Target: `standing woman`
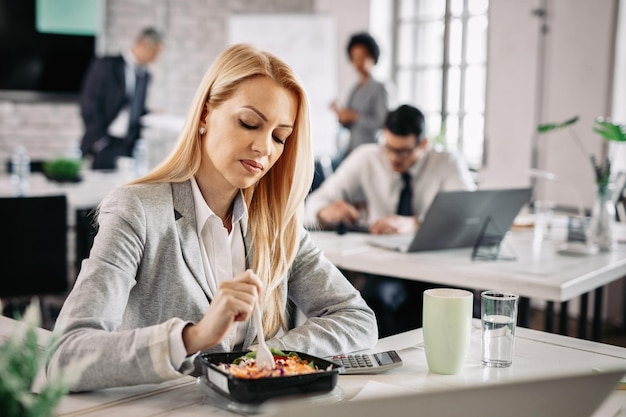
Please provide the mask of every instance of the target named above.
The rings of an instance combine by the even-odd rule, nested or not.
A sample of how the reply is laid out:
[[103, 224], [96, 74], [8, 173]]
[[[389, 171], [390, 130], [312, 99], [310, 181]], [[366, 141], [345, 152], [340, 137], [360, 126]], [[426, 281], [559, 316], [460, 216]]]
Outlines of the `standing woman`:
[[351, 90], [346, 107], [339, 107], [336, 102], [331, 104], [331, 108], [336, 114], [339, 123], [350, 131], [349, 145], [340, 154], [337, 164], [359, 145], [367, 143], [375, 143], [377, 135], [383, 124], [388, 111], [388, 94], [384, 84], [374, 79], [371, 73], [379, 58], [380, 50], [378, 44], [370, 34], [364, 32], [355, 34], [350, 39], [347, 46], [347, 54], [359, 77], [359, 81]]
[[[264, 308], [263, 326], [270, 347], [325, 356], [372, 347], [378, 337], [375, 317], [358, 292], [324, 256], [301, 225], [301, 207], [313, 178], [313, 159], [306, 94], [292, 69], [276, 57], [246, 45], [234, 45], [225, 50], [209, 69], [197, 90], [174, 152], [150, 174], [110, 193], [101, 203], [98, 214], [99, 229], [88, 259], [84, 260], [79, 277], [60, 314], [55, 330], [61, 334], [47, 365], [48, 374], [80, 358], [96, 357], [73, 389], [80, 390], [158, 382], [201, 371], [196, 353], [202, 351], [217, 352], [247, 349], [256, 344], [254, 327], [249, 320], [257, 302]], [[306, 315], [308, 321], [293, 329], [288, 329], [288, 298]]]

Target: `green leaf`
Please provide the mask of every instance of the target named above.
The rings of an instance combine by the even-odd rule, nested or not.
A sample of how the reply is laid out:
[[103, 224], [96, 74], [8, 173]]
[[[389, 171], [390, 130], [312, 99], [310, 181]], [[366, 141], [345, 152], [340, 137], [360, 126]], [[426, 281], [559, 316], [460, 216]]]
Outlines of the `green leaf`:
[[593, 131], [601, 135], [605, 139], [611, 141], [622, 142], [626, 142], [626, 126], [613, 123], [608, 120], [601, 118], [597, 118], [593, 127]]
[[256, 351], [251, 351], [246, 354], [242, 356], [235, 358], [232, 362], [232, 364], [237, 365], [238, 365], [245, 359], [256, 358]]
[[[20, 324], [7, 340], [0, 344], [0, 417], [49, 417], [63, 395], [67, 393], [72, 384], [77, 381], [88, 362], [79, 363], [74, 366], [65, 368], [55, 375], [49, 377], [46, 383], [42, 386], [39, 395], [31, 392], [36, 375], [43, 365], [46, 353], [38, 343], [37, 328], [41, 319], [37, 301], [32, 302]], [[56, 339], [54, 332], [49, 343]]]
[[563, 128], [571, 125], [575, 123], [579, 120], [579, 116], [575, 116], [563, 122], [559, 123], [551, 123], [541, 124], [537, 127], [537, 131], [540, 133], [546, 133], [555, 130]]
[[275, 356], [287, 357], [288, 355], [279, 349], [275, 348], [269, 348], [271, 353]]

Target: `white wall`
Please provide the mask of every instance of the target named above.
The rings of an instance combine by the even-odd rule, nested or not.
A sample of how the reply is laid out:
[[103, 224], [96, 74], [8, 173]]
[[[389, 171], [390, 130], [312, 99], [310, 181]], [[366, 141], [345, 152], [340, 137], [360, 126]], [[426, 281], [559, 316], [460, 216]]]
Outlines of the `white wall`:
[[527, 173], [531, 163], [531, 144], [535, 123], [535, 92], [537, 57], [536, 51], [539, 31], [539, 20], [530, 13], [532, 9], [538, 7], [539, 0], [500, 0], [490, 2], [489, 13], [487, 80], [485, 126], [485, 165], [480, 174], [480, 188], [498, 188], [520, 186], [527, 186], [530, 182]]
[[[534, 167], [553, 172], [579, 189], [584, 206], [590, 209], [593, 199], [593, 172], [588, 157], [578, 150], [568, 132], [562, 131], [540, 136], [536, 135], [536, 126], [541, 123], [562, 121], [576, 115], [580, 116], [579, 122], [573, 127], [589, 153], [601, 154], [602, 139], [592, 131], [593, 120], [599, 116], [611, 116], [612, 61], [614, 28], [613, 16], [617, 9], [615, 0], [547, 0], [547, 32], [545, 36], [545, 64], [540, 66], [540, 19], [532, 15], [541, 4], [541, 0], [499, 0], [490, 2], [489, 21], [489, 44], [486, 121], [486, 165], [481, 175], [481, 187], [520, 185], [531, 184], [527, 169]], [[536, 190], [537, 197], [554, 201], [565, 207], [576, 207], [576, 196], [560, 183], [538, 180]], [[536, 163], [532, 156], [535, 143], [537, 152]]]
[[[580, 121], [572, 128], [581, 140], [588, 154], [594, 154], [601, 160], [603, 139], [592, 131], [593, 122], [599, 116], [608, 118], [611, 114], [612, 68], [615, 4], [614, 0], [589, 1], [585, 0], [551, 0], [549, 12], [549, 27], [547, 55], [543, 121], [564, 120], [574, 115], [580, 115]], [[594, 196], [594, 173], [589, 157], [575, 148], [567, 132], [559, 132], [539, 140], [540, 157], [539, 166], [577, 184], [585, 207], [591, 207]], [[551, 181], [546, 186], [546, 195], [559, 203], [571, 205], [572, 198], [566, 187]], [[591, 26], [594, 30], [580, 30]], [[569, 148], [571, 152], [563, 152], [563, 148]]]
[[346, 47], [351, 35], [356, 32], [365, 31], [369, 31], [370, 5], [369, 0], [314, 0], [314, 11], [320, 13], [327, 13], [335, 16], [336, 20], [337, 58], [337, 67], [338, 99], [344, 103], [347, 101], [347, 97], [351, 88], [358, 80], [358, 76], [351, 65], [346, 52]]
[[[626, 1], [622, 0], [620, 1], [618, 18], [618, 28], [615, 51], [623, 51], [616, 56], [614, 78], [612, 119], [626, 124]], [[614, 168], [622, 170], [626, 170], [626, 144], [622, 144], [615, 146], [614, 162], [615, 160]]]

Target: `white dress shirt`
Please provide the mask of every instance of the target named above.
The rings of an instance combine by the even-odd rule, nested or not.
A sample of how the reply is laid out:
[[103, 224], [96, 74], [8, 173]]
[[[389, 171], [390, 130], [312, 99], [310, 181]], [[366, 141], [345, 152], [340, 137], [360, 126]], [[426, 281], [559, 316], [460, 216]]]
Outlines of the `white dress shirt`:
[[[195, 179], [192, 177], [191, 182], [195, 208], [197, 231], [199, 238], [202, 257], [202, 262], [211, 297], [215, 297], [220, 284], [245, 271], [246, 267], [246, 253], [244, 239], [248, 224], [248, 213], [240, 192], [236, 195], [233, 208], [231, 233], [223, 226], [222, 219], [215, 214], [206, 203]], [[182, 337], [182, 332], [184, 325], [170, 331], [171, 361], [173, 366], [178, 370], [187, 356]], [[241, 322], [232, 327], [231, 332], [235, 332], [232, 347], [243, 342], [247, 328], [247, 323]]]
[[[107, 132], [109, 135], [120, 138], [125, 138], [128, 134], [130, 115], [130, 102], [123, 106], [118, 114], [108, 127]], [[125, 64], [125, 82], [126, 94], [129, 98], [133, 96], [135, 89], [136, 73], [135, 68], [139, 65], [135, 59], [131, 51], [127, 51], [122, 54]]]
[[[393, 171], [388, 157], [384, 148], [378, 144], [365, 144], [356, 148], [341, 164], [335, 172], [307, 197], [305, 207], [306, 225], [313, 227], [318, 224], [317, 213], [325, 206], [339, 200], [349, 200], [351, 204], [364, 203], [367, 207], [367, 217], [370, 224], [379, 219], [396, 214], [396, 212], [403, 181], [400, 173]], [[414, 164], [408, 170], [412, 177], [413, 191], [412, 207], [418, 219], [422, 220], [436, 195], [439, 191], [476, 190], [476, 185], [464, 160], [449, 152], [430, 149]]]

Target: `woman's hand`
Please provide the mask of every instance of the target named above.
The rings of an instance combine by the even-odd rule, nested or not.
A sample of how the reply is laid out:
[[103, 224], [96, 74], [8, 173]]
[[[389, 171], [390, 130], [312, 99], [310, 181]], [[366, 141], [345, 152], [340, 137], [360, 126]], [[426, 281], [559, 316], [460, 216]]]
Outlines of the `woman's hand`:
[[338, 119], [339, 123], [346, 125], [349, 125], [353, 123], [357, 120], [359, 116], [358, 113], [352, 110], [345, 108], [344, 109], [340, 109], [336, 112]]
[[344, 125], [349, 125], [353, 123], [357, 120], [359, 115], [356, 111], [346, 108], [342, 108], [337, 101], [333, 101], [330, 105], [330, 109], [337, 115], [338, 122]]
[[203, 317], [198, 323], [185, 327], [182, 334], [184, 344], [188, 355], [199, 351], [207, 349], [220, 343], [227, 334], [232, 324], [236, 322], [242, 322], [248, 320], [258, 301], [263, 285], [260, 279], [252, 270], [248, 270], [236, 276], [232, 280], [223, 282], [220, 286], [209, 308]]

